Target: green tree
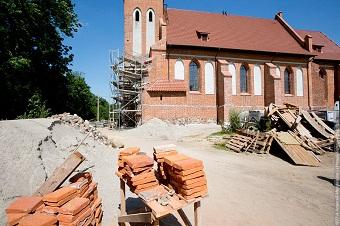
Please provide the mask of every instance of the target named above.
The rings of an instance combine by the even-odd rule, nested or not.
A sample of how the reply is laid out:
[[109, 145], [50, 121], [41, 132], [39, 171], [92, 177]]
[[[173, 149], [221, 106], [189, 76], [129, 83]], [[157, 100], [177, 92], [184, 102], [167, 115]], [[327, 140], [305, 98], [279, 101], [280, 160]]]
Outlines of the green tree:
[[63, 44], [64, 37], [72, 37], [74, 32], [80, 27], [77, 17], [74, 11], [74, 6], [70, 0], [0, 0], [0, 101], [2, 106], [0, 112], [0, 119], [6, 118], [11, 119], [26, 112], [30, 97], [37, 93], [41, 94], [42, 99], [46, 100], [46, 106], [50, 107], [52, 113], [58, 113], [66, 110], [65, 102], [67, 98], [67, 90], [65, 73], [69, 72], [68, 66], [73, 59], [73, 55], [69, 52], [72, 48]]
[[36, 93], [29, 99], [28, 104], [27, 111], [22, 115], [17, 118], [44, 118], [49, 116], [50, 114], [50, 109], [47, 109], [45, 101], [42, 100], [42, 96], [38, 93]]
[[73, 114], [75, 113], [85, 119], [94, 119], [96, 115], [96, 97], [91, 93], [90, 88], [86, 83], [83, 74], [80, 72], [73, 72], [66, 75], [67, 92], [68, 96], [67, 95], [66, 107], [67, 111]]
[[100, 111], [99, 118], [101, 120], [108, 120], [109, 118], [109, 104], [106, 99], [105, 99], [101, 97], [99, 97], [99, 113]]

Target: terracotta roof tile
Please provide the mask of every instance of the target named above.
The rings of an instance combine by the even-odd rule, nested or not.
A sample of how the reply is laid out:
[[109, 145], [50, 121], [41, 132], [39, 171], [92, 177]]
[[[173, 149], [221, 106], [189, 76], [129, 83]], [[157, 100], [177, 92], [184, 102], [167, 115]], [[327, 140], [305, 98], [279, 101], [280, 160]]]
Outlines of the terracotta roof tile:
[[176, 81], [162, 80], [158, 80], [153, 83], [151, 83], [147, 89], [147, 91], [154, 92], [185, 92], [187, 89], [186, 83], [183, 81]]
[[30, 197], [22, 196], [24, 197], [19, 197], [9, 205], [6, 209], [6, 213], [29, 213], [34, 212], [37, 208], [43, 204], [42, 199], [41, 197], [33, 197], [35, 196]]
[[297, 30], [296, 30], [298, 34], [302, 37], [305, 37], [307, 34], [312, 36], [313, 44], [324, 46], [322, 48], [322, 53], [314, 52], [318, 54], [315, 58], [315, 59], [334, 60], [340, 60], [340, 47], [334, 42], [326, 36], [326, 35], [319, 31], [298, 30]]
[[[168, 15], [169, 21], [167, 29], [167, 45], [174, 45], [221, 48], [228, 49], [282, 53], [297, 54], [312, 55], [299, 44], [285, 29], [279, 22], [273, 19], [263, 19], [251, 17], [229, 15], [173, 9], [168, 9]], [[198, 38], [196, 31], [205, 32], [209, 33], [209, 41], [203, 41]]]

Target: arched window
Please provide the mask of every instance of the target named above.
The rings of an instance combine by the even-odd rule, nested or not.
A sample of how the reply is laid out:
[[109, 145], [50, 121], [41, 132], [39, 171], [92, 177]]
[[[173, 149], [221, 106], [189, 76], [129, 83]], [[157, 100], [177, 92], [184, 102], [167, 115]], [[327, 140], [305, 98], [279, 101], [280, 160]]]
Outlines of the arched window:
[[247, 80], [248, 70], [243, 64], [240, 69], [240, 92], [243, 93], [247, 93], [248, 91], [248, 84]]
[[303, 91], [304, 93], [303, 86], [304, 88], [303, 83], [303, 72], [301, 68], [298, 68], [296, 71], [296, 96], [303, 96]]
[[254, 95], [261, 95], [262, 93], [262, 81], [261, 70], [260, 66], [256, 65], [254, 68]]
[[205, 65], [205, 93], [208, 94], [215, 94], [215, 86], [214, 71], [214, 67], [212, 63], [211, 62], [207, 62]]
[[175, 79], [178, 80], [184, 80], [184, 64], [182, 60], [178, 59], [175, 64]]
[[234, 64], [229, 64], [229, 71], [232, 77], [232, 91], [231, 89], [232, 95], [236, 95], [237, 94], [236, 89], [236, 85], [237, 87], [236, 82], [237, 84], [236, 80], [237, 82], [236, 75], [236, 68]]
[[284, 88], [285, 94], [292, 94], [292, 74], [291, 72], [287, 67], [284, 72]]
[[148, 14], [148, 18], [149, 22], [153, 22], [153, 14], [151, 10]]
[[140, 13], [137, 9], [135, 12], [135, 21], [138, 22], [140, 21]]
[[320, 68], [319, 72], [319, 76], [321, 79], [325, 79], [327, 75], [327, 73], [325, 69], [324, 68]]
[[146, 14], [147, 21], [146, 22], [146, 53], [149, 53], [151, 47], [155, 42], [155, 36], [156, 38], [155, 29], [155, 14], [153, 10], [154, 9], [149, 9]]
[[142, 53], [142, 31], [141, 16], [141, 12], [138, 8], [134, 10], [133, 15], [133, 41], [132, 45], [133, 53], [134, 56], [140, 56]]
[[197, 63], [193, 61], [192, 61], [189, 66], [190, 76], [190, 91], [199, 91], [199, 67]]

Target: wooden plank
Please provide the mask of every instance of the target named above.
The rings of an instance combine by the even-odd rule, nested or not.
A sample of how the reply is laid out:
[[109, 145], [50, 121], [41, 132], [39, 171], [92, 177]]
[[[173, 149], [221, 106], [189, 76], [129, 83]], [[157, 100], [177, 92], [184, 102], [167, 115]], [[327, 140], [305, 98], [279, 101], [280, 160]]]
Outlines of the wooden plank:
[[327, 138], [327, 139], [332, 137], [333, 135], [327, 132], [325, 128], [318, 123], [315, 118], [311, 117], [311, 115], [306, 111], [302, 111], [302, 114], [305, 119], [315, 130], [316, 131], [324, 137]]
[[60, 166], [56, 168], [52, 174], [40, 187], [34, 194], [34, 195], [38, 195], [42, 196], [44, 195], [52, 192], [59, 188], [64, 182], [74, 171], [85, 159], [85, 158], [79, 151], [72, 153]]
[[281, 140], [276, 137], [274, 137], [274, 138], [282, 149], [283, 151], [287, 153], [287, 154], [292, 160], [296, 165], [316, 166], [320, 166], [319, 159], [315, 156], [313, 152], [308, 151], [305, 149], [299, 144], [295, 145], [296, 144], [285, 144], [280, 141]]
[[201, 224], [200, 214], [201, 210], [201, 203], [202, 202], [198, 201], [194, 203], [194, 226], [200, 226]]
[[324, 127], [325, 130], [329, 133], [333, 135], [335, 135], [335, 131], [328, 126], [328, 125], [323, 122], [324, 121], [313, 112], [311, 112], [311, 114], [319, 124], [323, 127]]
[[192, 226], [192, 225], [190, 221], [183, 210], [184, 209], [180, 209], [176, 211], [179, 213], [179, 214], [181, 218], [186, 226]]
[[118, 223], [123, 223], [127, 222], [132, 223], [152, 223], [152, 216], [151, 212], [147, 213], [141, 213], [125, 215], [122, 215], [118, 217]]

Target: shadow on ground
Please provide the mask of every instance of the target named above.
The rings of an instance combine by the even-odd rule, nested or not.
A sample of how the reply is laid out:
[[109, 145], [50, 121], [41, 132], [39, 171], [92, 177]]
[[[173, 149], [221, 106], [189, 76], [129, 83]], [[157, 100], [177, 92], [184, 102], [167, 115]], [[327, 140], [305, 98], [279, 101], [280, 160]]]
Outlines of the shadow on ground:
[[[148, 210], [146, 206], [139, 198], [135, 198], [129, 197], [128, 199], [127, 197], [126, 203], [127, 213], [130, 214], [134, 214], [138, 213], [147, 212]], [[160, 219], [160, 225], [163, 226], [180, 226], [182, 225], [173, 214], [170, 214]], [[131, 226], [148, 226], [151, 224], [139, 223], [131, 223]]]

